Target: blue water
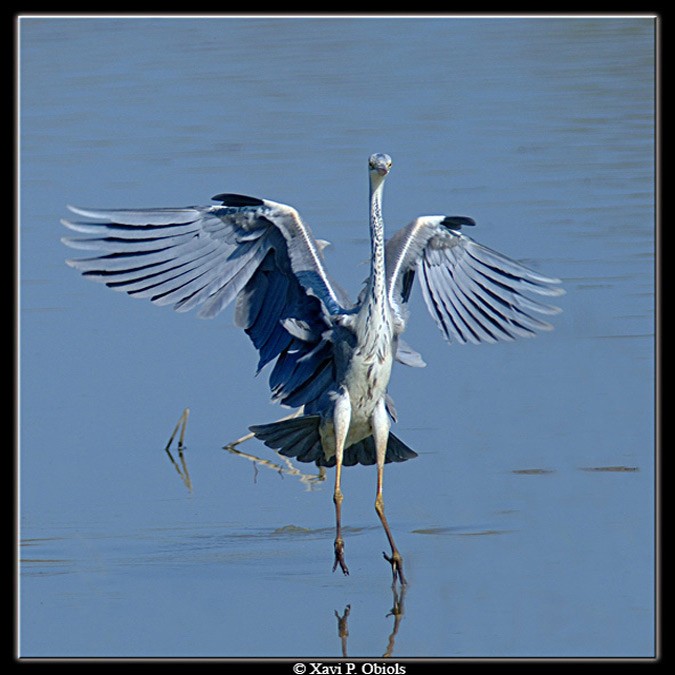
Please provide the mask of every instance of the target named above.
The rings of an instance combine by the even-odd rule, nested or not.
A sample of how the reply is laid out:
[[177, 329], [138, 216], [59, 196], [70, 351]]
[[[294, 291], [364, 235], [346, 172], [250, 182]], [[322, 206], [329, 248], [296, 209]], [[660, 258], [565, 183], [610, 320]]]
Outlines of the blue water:
[[[19, 23], [20, 49], [20, 524], [19, 651], [22, 656], [123, 656], [416, 657], [649, 657], [655, 653], [654, 463], [654, 20], [637, 18], [232, 19], [23, 18]], [[212, 321], [200, 321], [89, 283], [63, 262], [74, 253], [60, 243], [67, 204], [98, 207], [205, 205], [219, 191], [248, 193], [295, 205], [318, 236], [333, 242], [325, 254], [332, 274], [355, 297], [367, 272], [367, 157], [385, 151], [395, 162], [385, 190], [385, 218], [390, 233], [422, 214], [453, 213], [476, 218], [472, 237], [565, 282], [554, 332], [507, 344], [463, 346], [445, 344], [416, 289], [406, 340], [424, 355], [427, 369], [395, 368], [390, 389], [400, 415], [395, 431], [420, 457], [385, 470], [386, 512], [410, 578], [396, 625], [385, 538], [374, 511], [375, 469], [363, 466], [345, 470], [343, 516], [349, 577], [331, 573], [333, 528], [332, 471], [320, 482], [225, 452], [222, 446], [246, 433], [249, 424], [273, 421], [286, 412], [270, 405], [265, 373], [253, 376], [258, 357], [227, 311]], [[185, 406], [190, 408], [185, 457], [190, 490], [163, 450]], [[280, 465], [273, 453], [253, 439], [239, 450]], [[337, 618], [349, 604], [348, 637], [340, 639]], [[313, 465], [295, 467], [315, 476]]]

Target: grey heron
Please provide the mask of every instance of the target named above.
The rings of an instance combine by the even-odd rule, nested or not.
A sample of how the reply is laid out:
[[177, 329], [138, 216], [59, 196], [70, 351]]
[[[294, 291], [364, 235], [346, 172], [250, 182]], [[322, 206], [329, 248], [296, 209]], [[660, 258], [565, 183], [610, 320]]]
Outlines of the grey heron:
[[405, 461], [418, 455], [389, 430], [396, 413], [386, 390], [394, 360], [416, 368], [425, 365], [420, 355], [401, 340], [408, 318], [408, 304], [414, 279], [418, 277], [426, 305], [447, 341], [479, 343], [528, 337], [552, 327], [534, 314], [556, 314], [560, 309], [530, 297], [560, 295], [559, 280], [547, 277], [469, 238], [460, 229], [476, 224], [470, 217], [441, 215], [418, 217], [385, 243], [382, 210], [383, 185], [392, 165], [388, 154], [374, 154], [369, 158], [371, 259], [369, 276], [355, 304], [327, 273], [321, 246], [294, 207], [264, 199], [223, 192], [213, 198], [219, 205], [144, 209], [90, 209], [67, 207], [86, 221], [62, 221], [69, 228], [88, 237], [62, 239], [69, 247], [99, 251], [97, 256], [66, 261], [89, 278], [113, 289], [185, 312], [199, 306], [198, 316], [210, 319], [235, 300], [234, 322], [244, 329], [259, 352], [258, 371], [273, 361], [269, 381], [273, 400], [303, 411], [299, 417], [249, 427], [256, 437], [283, 455], [326, 467], [335, 466], [334, 502], [336, 526], [333, 567], [348, 575], [341, 526], [342, 466], [377, 464], [375, 508], [387, 536], [391, 554], [384, 556], [391, 565], [394, 581], [405, 583], [402, 560], [384, 514], [383, 471], [385, 463]]

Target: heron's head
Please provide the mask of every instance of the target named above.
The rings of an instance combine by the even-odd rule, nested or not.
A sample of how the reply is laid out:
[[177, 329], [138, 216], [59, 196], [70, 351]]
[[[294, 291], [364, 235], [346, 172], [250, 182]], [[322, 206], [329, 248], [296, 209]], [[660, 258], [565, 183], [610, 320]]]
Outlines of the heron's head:
[[387, 154], [377, 153], [370, 156], [369, 161], [369, 172], [371, 179], [371, 183], [377, 184], [385, 178], [391, 168], [392, 162], [391, 158]]

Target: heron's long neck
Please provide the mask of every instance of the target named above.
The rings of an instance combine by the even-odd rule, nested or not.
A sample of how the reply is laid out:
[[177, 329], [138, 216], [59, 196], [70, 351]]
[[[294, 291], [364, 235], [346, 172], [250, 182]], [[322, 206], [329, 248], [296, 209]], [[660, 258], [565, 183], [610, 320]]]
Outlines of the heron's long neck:
[[371, 264], [371, 271], [369, 289], [369, 300], [377, 305], [384, 304], [386, 300], [385, 250], [384, 245], [384, 230], [381, 207], [383, 185], [382, 181], [378, 186], [371, 188], [370, 201]]

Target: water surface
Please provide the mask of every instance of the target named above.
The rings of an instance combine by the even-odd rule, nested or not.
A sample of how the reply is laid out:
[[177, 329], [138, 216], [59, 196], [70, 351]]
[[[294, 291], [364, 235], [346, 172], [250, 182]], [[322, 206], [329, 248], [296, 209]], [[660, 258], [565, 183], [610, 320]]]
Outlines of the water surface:
[[[654, 655], [654, 21], [634, 19], [138, 19], [26, 18], [20, 22], [20, 340], [20, 654], [24, 656], [281, 656], [506, 657], [523, 656], [646, 657]], [[420, 457], [385, 470], [386, 509], [410, 582], [403, 599], [393, 595], [383, 536], [374, 509], [375, 469], [367, 466], [344, 471], [347, 578], [332, 572], [332, 471], [320, 482], [227, 452], [221, 446], [245, 434], [249, 424], [273, 421], [285, 412], [270, 404], [265, 373], [253, 378], [257, 355], [227, 311], [213, 321], [199, 321], [87, 282], [63, 263], [72, 252], [60, 243], [66, 204], [106, 207], [206, 205], [217, 192], [241, 192], [294, 204], [319, 236], [334, 243], [326, 255], [332, 273], [354, 297], [367, 273], [367, 157], [385, 151], [395, 162], [385, 190], [385, 217], [390, 233], [420, 214], [453, 213], [476, 218], [472, 237], [565, 282], [554, 332], [510, 344], [463, 346], [445, 344], [416, 290], [407, 340], [425, 356], [426, 370], [396, 368], [390, 389], [400, 415], [396, 431]], [[190, 490], [162, 449], [183, 409], [189, 405], [186, 459]], [[238, 448], [280, 466], [281, 460], [254, 440]]]

